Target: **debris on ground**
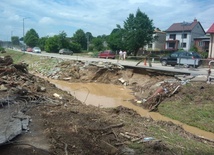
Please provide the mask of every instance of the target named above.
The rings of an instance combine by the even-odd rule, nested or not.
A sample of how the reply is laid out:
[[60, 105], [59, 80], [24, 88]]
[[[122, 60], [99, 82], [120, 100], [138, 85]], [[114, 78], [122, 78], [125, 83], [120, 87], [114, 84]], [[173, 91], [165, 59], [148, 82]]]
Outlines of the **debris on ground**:
[[[19, 127], [20, 131], [14, 131], [4, 140], [4, 144], [0, 149], [0, 155], [28, 155], [32, 154], [39, 155], [51, 155], [76, 154], [80, 155], [89, 154], [116, 155], [114, 154], [135, 155], [145, 154], [160, 155], [184, 154], [184, 144], [171, 144], [165, 139], [164, 134], [170, 132], [171, 136], [178, 135], [184, 139], [196, 141], [200, 143], [201, 139], [196, 138], [195, 136], [187, 132], [181, 127], [172, 123], [168, 122], [155, 121], [149, 117], [142, 117], [133, 110], [120, 106], [115, 108], [107, 109], [83, 104], [67, 92], [57, 89], [56, 86], [43, 79], [29, 73], [25, 63], [16, 64], [12, 64], [9, 56], [6, 62], [6, 58], [1, 58], [0, 73], [0, 111], [0, 116], [6, 118], [4, 122], [0, 122], [7, 125], [0, 131], [2, 137], [9, 134], [9, 123], [17, 126], [11, 118], [19, 119]], [[171, 94], [173, 95], [179, 85], [167, 82], [161, 83], [165, 77], [157, 76], [159, 77], [141, 76], [134, 74], [132, 70], [128, 70], [124, 71], [122, 67], [114, 64], [102, 63], [97, 64], [93, 62], [84, 63], [80, 61], [63, 61], [48, 72], [42, 71], [41, 73], [55, 79], [78, 82], [96, 82], [120, 84], [124, 83], [139, 92], [142, 98], [142, 91], [147, 95], [145, 90], [153, 89], [149, 91], [154, 93], [152, 100], [156, 98], [158, 93], [169, 96]], [[188, 151], [201, 154], [205, 153], [197, 150], [197, 148], [188, 148]], [[154, 132], [150, 131], [155, 128], [157, 132], [162, 132], [163, 136], [159, 136]], [[158, 84], [152, 87], [157, 80]], [[23, 120], [22, 125], [20, 125], [20, 120]], [[143, 81], [142, 85], [138, 84]], [[160, 87], [164, 89], [157, 89]]]

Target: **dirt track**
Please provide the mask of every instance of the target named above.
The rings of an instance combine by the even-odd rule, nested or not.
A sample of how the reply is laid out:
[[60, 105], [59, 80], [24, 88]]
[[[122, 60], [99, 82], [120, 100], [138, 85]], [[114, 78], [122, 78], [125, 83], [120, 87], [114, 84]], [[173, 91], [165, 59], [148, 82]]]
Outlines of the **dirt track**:
[[[184, 131], [182, 128], [171, 123], [153, 121], [151, 118], [143, 118], [132, 110], [123, 107], [119, 107], [112, 109], [101, 109], [97, 107], [84, 105], [66, 92], [58, 89], [52, 84], [38, 77], [32, 75], [10, 65], [8, 65], [6, 70], [0, 72], [0, 83], [9, 89], [5, 91], [1, 91], [0, 98], [4, 98], [9, 95], [17, 97], [13, 100], [19, 103], [18, 110], [23, 111], [28, 115], [32, 117], [32, 121], [29, 126], [30, 131], [9, 142], [10, 145], [2, 146], [0, 150], [1, 155], [19, 155], [38, 154], [43, 155], [50, 154], [61, 155], [74, 154], [78, 155], [93, 154], [125, 154], [129, 155], [134, 154], [155, 154], [159, 155], [176, 154], [183, 154], [179, 147], [174, 147], [162, 137], [163, 139], [156, 137], [155, 131], [169, 132], [178, 135], [184, 139], [189, 139], [200, 143], [202, 140]], [[64, 62], [59, 65], [60, 71], [56, 74], [49, 74], [48, 77], [58, 76], [58, 79], [64, 79], [70, 77], [68, 81], [75, 82], [84, 80], [86, 82], [97, 82], [121, 84], [118, 79], [122, 77], [131, 86], [135, 86], [137, 93], [143, 86], [145, 90], [156, 82], [161, 81], [166, 77], [150, 77], [144, 76], [140, 78], [137, 74], [133, 74], [132, 70], [128, 70], [124, 71], [114, 67], [106, 69], [89, 65], [86, 69], [82, 70], [78, 67], [74, 66], [69, 62]], [[203, 154], [200, 150], [195, 150], [195, 148], [189, 148], [189, 152], [197, 152]], [[62, 98], [54, 97], [54, 93], [60, 94]], [[45, 87], [46, 91], [41, 92], [41, 87]], [[8, 108], [6, 104], [0, 108]], [[150, 138], [147, 142], [146, 138]], [[141, 84], [143, 80], [144, 85]]]

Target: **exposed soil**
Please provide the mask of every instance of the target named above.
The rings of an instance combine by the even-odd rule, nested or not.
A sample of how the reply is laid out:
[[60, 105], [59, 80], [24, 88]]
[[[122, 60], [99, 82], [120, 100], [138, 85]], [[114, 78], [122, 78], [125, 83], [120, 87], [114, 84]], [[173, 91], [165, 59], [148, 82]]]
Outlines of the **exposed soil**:
[[[178, 133], [181, 137], [195, 140], [200, 142], [202, 140], [184, 131], [182, 128], [171, 123], [153, 121], [151, 118], [143, 118], [134, 111], [123, 107], [119, 107], [111, 109], [102, 109], [98, 107], [91, 106], [87, 106], [83, 104], [68, 93], [58, 89], [47, 81], [31, 74], [27, 72], [25, 67], [21, 64], [16, 67], [11, 63], [5, 66], [0, 68], [0, 85], [4, 85], [7, 89], [0, 92], [0, 99], [4, 99], [8, 97], [15, 97], [10, 106], [17, 106], [17, 110], [23, 112], [31, 117], [32, 121], [29, 126], [30, 130], [1, 146], [0, 151], [0, 155], [26, 155], [30, 154], [41, 155], [46, 155], [50, 154], [59, 155], [66, 155], [70, 154], [77, 155], [91, 155], [95, 154], [104, 155], [110, 154], [137, 155], [144, 154], [161, 155], [182, 154], [161, 139], [145, 139], [151, 137], [155, 137], [149, 127], [166, 126], [171, 133]], [[125, 84], [135, 88], [136, 94], [140, 98], [140, 92], [149, 88], [156, 83], [167, 78], [163, 76], [158, 76], [150, 77], [145, 75], [143, 76], [134, 73], [133, 70], [122, 70], [114, 66], [105, 68], [89, 65], [86, 70], [80, 68], [86, 64], [79, 62], [79, 66], [73, 66], [73, 62], [64, 62], [57, 66], [60, 70], [54, 73], [43, 75], [51, 77], [57, 77], [57, 79], [68, 80], [72, 82], [96, 82], [120, 84], [119, 78], [123, 78], [126, 82]], [[1, 108], [9, 108], [7, 103], [2, 102]], [[60, 94], [60, 96], [52, 94]], [[17, 105], [13, 103], [20, 103]], [[190, 147], [190, 152], [192, 151]]]

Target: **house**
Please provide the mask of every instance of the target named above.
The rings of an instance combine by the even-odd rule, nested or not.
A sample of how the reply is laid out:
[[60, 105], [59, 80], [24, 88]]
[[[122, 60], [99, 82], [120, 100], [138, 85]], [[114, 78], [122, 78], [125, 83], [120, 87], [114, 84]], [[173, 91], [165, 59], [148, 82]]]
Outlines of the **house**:
[[158, 30], [160, 29], [155, 29], [153, 36], [155, 38], [153, 42], [150, 44], [149, 44], [144, 47], [144, 50], [151, 51], [161, 51], [165, 49], [164, 44], [165, 46], [166, 37], [166, 33], [162, 31]]
[[194, 45], [198, 50], [200, 52], [208, 52], [209, 50], [210, 36], [209, 35], [206, 35], [202, 36], [194, 38]]
[[205, 32], [201, 24], [196, 20], [198, 19], [194, 19], [194, 21], [190, 23], [185, 22], [179, 23], [175, 23], [170, 26], [165, 32], [166, 32], [166, 40], [165, 49], [168, 50], [174, 50], [183, 49], [189, 51], [190, 49], [194, 44], [194, 38], [200, 37], [205, 35]]
[[208, 58], [214, 58], [214, 24], [212, 24], [212, 26], [208, 29], [207, 33], [210, 34], [210, 40], [209, 49]]

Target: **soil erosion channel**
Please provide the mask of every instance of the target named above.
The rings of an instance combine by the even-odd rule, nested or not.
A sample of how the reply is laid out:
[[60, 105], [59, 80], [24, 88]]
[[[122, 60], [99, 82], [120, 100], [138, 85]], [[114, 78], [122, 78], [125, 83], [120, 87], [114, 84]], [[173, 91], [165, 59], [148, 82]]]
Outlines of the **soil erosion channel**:
[[120, 106], [123, 106], [134, 110], [142, 116], [145, 117], [150, 117], [155, 120], [169, 121], [173, 122], [173, 123], [181, 126], [187, 131], [198, 136], [201, 136], [208, 139], [214, 139], [214, 135], [213, 133], [204, 131], [199, 129], [195, 127], [190, 126], [175, 120], [171, 119], [160, 114], [156, 112], [150, 112], [142, 108], [131, 103], [130, 100], [134, 100], [134, 95], [132, 95], [132, 91], [126, 87], [125, 86], [121, 86], [109, 84], [93, 83], [72, 83], [65, 81], [56, 80], [48, 79], [50, 82], [54, 84], [59, 88], [63, 90], [68, 92], [87, 105], [91, 105], [98, 106], [102, 108], [108, 108]]

